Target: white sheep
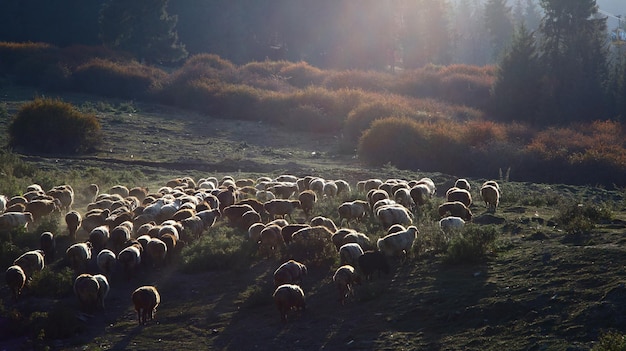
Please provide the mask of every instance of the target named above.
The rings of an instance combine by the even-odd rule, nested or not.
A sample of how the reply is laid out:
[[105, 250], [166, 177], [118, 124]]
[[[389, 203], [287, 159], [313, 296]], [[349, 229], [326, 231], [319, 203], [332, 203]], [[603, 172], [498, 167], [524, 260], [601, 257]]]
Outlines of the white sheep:
[[341, 246], [339, 250], [340, 260], [340, 264], [344, 265], [348, 264], [354, 267], [358, 265], [358, 257], [362, 255], [364, 251], [359, 244], [355, 243], [348, 243]]
[[109, 293], [110, 289], [110, 285], [108, 281], [107, 277], [101, 274], [97, 274], [93, 276], [98, 282], [99, 283], [99, 287], [97, 296], [97, 300], [100, 307], [100, 308], [104, 310], [105, 306], [104, 301], [107, 296]]
[[13, 264], [21, 267], [26, 275], [27, 279], [31, 279], [34, 273], [41, 271], [44, 269], [45, 264], [43, 251], [39, 250], [32, 250], [24, 253], [14, 260]]
[[96, 263], [99, 269], [104, 275], [109, 276], [111, 275], [115, 267], [117, 260], [117, 258], [114, 252], [108, 249], [104, 249], [98, 253], [96, 259]]
[[379, 250], [387, 256], [399, 256], [406, 257], [410, 252], [414, 242], [419, 232], [415, 226], [410, 226], [404, 231], [398, 232], [384, 236], [377, 241], [377, 246]]
[[472, 203], [472, 198], [471, 193], [467, 190], [453, 187], [449, 189], [446, 193], [446, 197], [448, 202], [452, 202], [457, 201], [461, 202], [466, 205], [464, 206], [470, 207]]
[[462, 218], [453, 216], [448, 216], [441, 219], [438, 223], [441, 230], [443, 234], [447, 237], [455, 233], [460, 233], [464, 227], [466, 222]]
[[10, 231], [21, 228], [27, 231], [29, 223], [33, 223], [34, 219], [30, 212], [7, 212], [0, 215], [0, 231]]
[[362, 200], [355, 200], [350, 202], [345, 202], [340, 205], [337, 210], [339, 215], [340, 227], [344, 219], [346, 220], [346, 225], [349, 226], [351, 220], [355, 219], [358, 223], [368, 214], [369, 205], [366, 201]]
[[429, 177], [426, 177], [419, 179], [416, 184], [416, 185], [421, 184], [423, 184], [427, 186], [429, 190], [429, 194], [431, 198], [433, 197], [436, 192], [436, 187], [432, 179], [428, 178]]
[[497, 187], [492, 185], [483, 185], [480, 190], [481, 196], [485, 204], [489, 211], [491, 211], [495, 213], [499, 204], [500, 198], [500, 193]]
[[78, 272], [82, 272], [86, 271], [89, 260], [91, 260], [92, 256], [92, 245], [88, 241], [83, 243], [76, 243], [70, 246], [66, 251], [66, 257], [71, 268]]
[[276, 219], [277, 215], [283, 218], [286, 216], [293, 222], [292, 214], [296, 208], [301, 208], [301, 204], [299, 200], [278, 199], [274, 199], [264, 203], [264, 207], [265, 211], [269, 214], [270, 219]]
[[412, 224], [412, 216], [411, 212], [403, 206], [399, 205], [386, 205], [379, 207], [376, 211], [376, 216], [383, 227], [387, 229], [393, 225], [396, 224], [408, 225]]

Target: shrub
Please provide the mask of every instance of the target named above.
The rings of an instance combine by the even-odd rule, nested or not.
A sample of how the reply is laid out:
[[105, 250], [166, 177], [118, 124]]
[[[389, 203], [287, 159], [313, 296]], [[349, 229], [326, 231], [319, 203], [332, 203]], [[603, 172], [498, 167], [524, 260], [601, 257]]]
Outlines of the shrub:
[[44, 98], [38, 98], [33, 101], [22, 106], [9, 125], [9, 131], [10, 145], [28, 152], [40, 154], [65, 153], [69, 154], [84, 153], [92, 150], [101, 142], [101, 127], [95, 115], [81, 113], [70, 104], [59, 100]]
[[47, 268], [35, 274], [29, 285], [31, 290], [35, 296], [42, 297], [62, 298], [71, 295], [74, 281], [74, 273], [72, 269], [68, 267], [64, 267], [63, 269], [57, 272], [52, 269]]
[[612, 212], [606, 204], [591, 204], [587, 203], [583, 204], [577, 203], [569, 203], [561, 206], [555, 218], [556, 222], [568, 233], [573, 234], [585, 234], [590, 232], [595, 226], [598, 223], [611, 220], [612, 216]]
[[[44, 71], [46, 65], [51, 63], [50, 59], [55, 58], [58, 53], [59, 49], [51, 44], [43, 43], [34, 43], [30, 42], [24, 43], [4, 42], [0, 42], [0, 57], [3, 57], [0, 61], [0, 73], [4, 73], [15, 74], [18, 81], [26, 83], [30, 81], [38, 82], [36, 75]], [[29, 68], [34, 70], [29, 73]], [[24, 74], [27, 76], [20, 76]]]
[[495, 226], [483, 226], [467, 225], [463, 230], [462, 235], [452, 238], [448, 246], [444, 259], [445, 262], [453, 264], [470, 263], [478, 262], [483, 259], [497, 237], [497, 231]]
[[609, 331], [601, 334], [599, 339], [597, 343], [593, 346], [592, 351], [626, 351], [626, 336], [616, 331]]
[[192, 273], [218, 269], [230, 269], [246, 267], [250, 261], [250, 257], [256, 251], [256, 244], [251, 242], [243, 236], [233, 235], [233, 229], [227, 227], [222, 226], [211, 229], [213, 232], [209, 235], [205, 235], [191, 244], [184, 247], [181, 254], [183, 258], [182, 266], [182, 270], [186, 272]]
[[344, 89], [346, 88], [377, 92], [386, 92], [395, 76], [388, 73], [380, 72], [357, 70], [344, 70], [342, 71], [336, 71], [329, 74], [322, 83], [323, 86], [332, 90]]
[[292, 85], [299, 88], [305, 88], [311, 85], [319, 85], [323, 79], [326, 73], [320, 69], [312, 66], [305, 62], [300, 62], [296, 63], [291, 63], [281, 68], [278, 74], [283, 77]]

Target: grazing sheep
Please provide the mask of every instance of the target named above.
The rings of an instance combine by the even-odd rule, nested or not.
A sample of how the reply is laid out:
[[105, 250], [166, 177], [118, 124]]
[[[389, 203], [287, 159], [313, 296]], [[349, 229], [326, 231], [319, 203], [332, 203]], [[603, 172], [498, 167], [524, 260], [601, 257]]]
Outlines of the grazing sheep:
[[256, 199], [261, 202], [266, 202], [270, 200], [275, 199], [276, 197], [272, 192], [265, 190], [258, 190], [255, 195]]
[[329, 218], [321, 216], [318, 216], [311, 219], [310, 224], [312, 227], [317, 226], [324, 226], [330, 230], [332, 234], [333, 233], [337, 231], [337, 227], [333, 220]]
[[26, 275], [23, 269], [18, 265], [13, 265], [8, 267], [5, 273], [5, 278], [7, 286], [9, 287], [12, 293], [13, 300], [16, 302], [27, 280]]
[[218, 207], [223, 214], [223, 209], [229, 206], [234, 205], [237, 199], [237, 193], [235, 185], [230, 185], [225, 189], [218, 192], [216, 196], [219, 201]]
[[343, 228], [336, 230], [331, 236], [331, 240], [333, 244], [336, 248], [338, 253], [340, 247], [344, 244], [344, 238], [348, 235], [356, 232], [355, 230], [347, 228]]
[[412, 224], [412, 215], [409, 210], [404, 207], [400, 205], [386, 205], [379, 207], [376, 211], [376, 216], [383, 227], [388, 229], [390, 227], [395, 224], [409, 225]]
[[461, 189], [463, 189], [469, 191], [471, 190], [471, 186], [468, 180], [463, 178], [460, 178], [455, 181], [454, 187]]
[[423, 184], [427, 186], [429, 190], [429, 197], [432, 198], [436, 192], [436, 187], [434, 183], [431, 178], [425, 177], [417, 181], [416, 185], [421, 184]]
[[81, 227], [85, 232], [89, 233], [95, 228], [104, 224], [110, 213], [109, 209], [100, 210], [99, 208], [95, 210], [89, 211], [83, 216], [81, 223]]
[[366, 216], [369, 208], [369, 204], [363, 200], [355, 200], [350, 202], [345, 202], [340, 205], [337, 210], [338, 211], [340, 223], [338, 224], [341, 226], [344, 219], [346, 220], [346, 225], [349, 226], [351, 220], [355, 219], [358, 223]]
[[165, 259], [167, 254], [167, 245], [161, 239], [157, 238], [153, 238], [147, 243], [146, 250], [147, 256], [152, 264], [153, 267], [161, 266], [165, 263]]
[[203, 210], [196, 213], [196, 216], [202, 219], [204, 229], [207, 229], [211, 227], [215, 224], [217, 219], [221, 217], [221, 213], [219, 209], [218, 208], [214, 208], [214, 209]]
[[266, 225], [262, 223], [255, 223], [248, 228], [248, 236], [251, 242], [256, 243], [258, 243], [260, 239], [260, 234], [262, 230], [266, 227]]
[[285, 240], [285, 244], [289, 244], [291, 242], [293, 233], [301, 229], [310, 227], [310, 225], [306, 224], [289, 224], [281, 229], [281, 234], [283, 237], [284, 242]]
[[33, 219], [34, 221], [38, 221], [42, 218], [56, 212], [60, 211], [61, 205], [60, 201], [57, 199], [35, 199], [27, 203], [25, 211], [32, 213]]
[[438, 223], [441, 230], [444, 235], [448, 237], [454, 233], [458, 233], [464, 228], [465, 222], [462, 218], [453, 216], [449, 216], [441, 219]]
[[355, 243], [348, 243], [341, 246], [339, 250], [340, 260], [341, 265], [350, 265], [354, 267], [358, 265], [358, 257], [363, 254], [363, 250], [359, 244]]
[[160, 295], [156, 287], [152, 286], [143, 286], [138, 288], [132, 293], [131, 298], [134, 308], [137, 313], [139, 325], [144, 324], [149, 320], [153, 320], [155, 316], [156, 310], [161, 300]]
[[353, 243], [357, 243], [360, 247], [364, 249], [368, 249], [371, 248], [371, 242], [368, 236], [362, 233], [356, 232], [352, 232], [354, 233], [349, 233], [343, 237], [342, 244]]
[[305, 296], [303, 291], [298, 285], [288, 284], [284, 284], [277, 287], [273, 294], [273, 298], [276, 306], [279, 311], [282, 322], [287, 322], [287, 313], [293, 309], [299, 309], [306, 310]]
[[328, 181], [324, 183], [323, 192], [324, 196], [328, 198], [333, 198], [337, 196], [338, 190], [337, 184], [333, 181]]
[[85, 272], [89, 261], [92, 257], [92, 244], [89, 242], [82, 243], [76, 243], [70, 246], [66, 251], [66, 257], [70, 267], [77, 272]]
[[497, 187], [492, 185], [483, 185], [480, 190], [481, 196], [485, 204], [489, 211], [491, 211], [495, 213], [499, 204], [500, 197], [500, 193]]
[[107, 244], [110, 237], [109, 226], [103, 225], [95, 228], [89, 233], [89, 237], [88, 241], [91, 242], [93, 249], [96, 254], [100, 252]]
[[412, 210], [413, 209], [415, 205], [410, 193], [410, 189], [406, 188], [400, 188], [396, 190], [395, 191], [393, 197], [397, 203], [405, 207], [410, 210]]
[[382, 252], [378, 251], [369, 250], [364, 252], [358, 259], [358, 265], [360, 270], [364, 276], [366, 280], [370, 280], [376, 271], [381, 272], [387, 275], [390, 271], [389, 265], [386, 256]]
[[69, 235], [71, 240], [74, 241], [76, 240], [76, 235], [77, 231], [80, 226], [82, 221], [82, 217], [78, 211], [72, 210], [65, 215], [65, 221], [68, 229]]
[[310, 241], [316, 241], [320, 240], [325, 241], [330, 241], [332, 237], [333, 232], [329, 230], [326, 226], [319, 225], [317, 226], [309, 226], [296, 231], [292, 235], [292, 241], [299, 241], [303, 242]]
[[141, 263], [141, 254], [142, 250], [134, 244], [122, 250], [117, 257], [117, 259], [122, 269], [127, 280], [130, 280]]
[[98, 282], [99, 283], [99, 287], [97, 297], [98, 304], [101, 309], [104, 310], [105, 306], [104, 301], [108, 294], [110, 290], [110, 285], [108, 281], [107, 277], [101, 274], [97, 274], [93, 276]]
[[109, 194], [115, 194], [119, 195], [123, 198], [128, 197], [130, 192], [128, 188], [126, 186], [122, 185], [115, 185], [109, 190]]
[[324, 194], [324, 190], [325, 180], [321, 178], [315, 178], [310, 181], [309, 185], [309, 189], [317, 194], [317, 196], [321, 198]]
[[55, 256], [56, 246], [56, 240], [54, 236], [51, 232], [43, 232], [40, 236], [40, 249], [44, 252], [45, 263], [49, 263], [53, 261]]
[[287, 182], [285, 183], [281, 183], [271, 186], [267, 190], [273, 193], [277, 198], [284, 199], [288, 199], [298, 192], [298, 187], [295, 182], [291, 183]]
[[406, 257], [410, 252], [414, 242], [419, 232], [415, 226], [409, 226], [406, 231], [398, 232], [393, 234], [389, 234], [377, 240], [377, 246], [380, 251], [387, 256], [399, 256]]
[[348, 182], [342, 179], [334, 180], [337, 187], [337, 196], [342, 195], [346, 195], [350, 194], [351, 190], [350, 186]]
[[98, 305], [99, 301], [100, 283], [92, 274], [83, 273], [76, 277], [73, 286], [74, 292], [79, 302], [81, 311], [87, 313], [93, 313]]
[[30, 280], [35, 272], [38, 272], [44, 269], [45, 264], [43, 251], [39, 250], [32, 250], [24, 253], [14, 260], [13, 264], [20, 266], [23, 270], [28, 280]]
[[429, 186], [425, 184], [417, 184], [408, 191], [412, 200], [416, 207], [422, 206], [428, 202], [431, 198]]
[[468, 190], [457, 188], [450, 188], [447, 192], [446, 194], [447, 202], [452, 202], [457, 201], [462, 202], [465, 206], [469, 208], [470, 207], [472, 202], [472, 198], [471, 194]]
[[307, 275], [307, 267], [303, 264], [294, 260], [290, 260], [280, 265], [274, 272], [274, 279], [275, 287], [285, 284], [301, 284], [303, 276]]
[[453, 202], [446, 202], [438, 207], [438, 212], [440, 217], [444, 217], [448, 212], [452, 216], [459, 217], [467, 221], [471, 221], [472, 217], [471, 211], [466, 205], [458, 201]]
[[116, 264], [117, 258], [114, 252], [108, 249], [104, 249], [98, 253], [96, 259], [96, 263], [99, 269], [104, 275], [109, 276], [112, 274]]
[[349, 265], [341, 265], [336, 271], [333, 276], [333, 280], [338, 290], [339, 296], [339, 302], [344, 306], [346, 299], [350, 296], [355, 297], [354, 288], [355, 283], [361, 285], [361, 278], [356, 272], [353, 266]]
[[122, 224], [115, 227], [110, 233], [109, 240], [108, 239], [109, 247], [114, 251], [112, 252], [118, 253], [125, 247], [125, 243], [131, 238], [132, 229], [132, 222], [127, 222], [131, 224], [131, 226]]
[[16, 229], [23, 228], [27, 231], [28, 224], [33, 223], [34, 219], [30, 212], [7, 212], [0, 215], [0, 231], [11, 231]]
[[296, 208], [301, 208], [301, 204], [299, 200], [278, 199], [274, 199], [269, 201], [264, 204], [264, 208], [267, 212], [269, 214], [269, 218], [273, 220], [279, 215], [282, 219], [287, 215], [292, 222], [293, 220], [291, 215]]
[[284, 249], [286, 246], [283, 238], [281, 232], [281, 227], [277, 225], [268, 225], [260, 232], [259, 249], [260, 252], [264, 252], [268, 256], [272, 255], [273, 252]]
[[311, 190], [303, 190], [298, 196], [298, 200], [300, 201], [302, 210], [307, 218], [310, 216], [314, 206], [317, 201], [317, 196], [315, 192]]
[[368, 192], [366, 196], [371, 210], [374, 211], [374, 204], [380, 200], [389, 199], [389, 195], [383, 190], [377, 189], [373, 189]]
[[365, 180], [363, 184], [363, 193], [367, 193], [371, 190], [378, 189], [383, 183], [382, 179], [377, 179], [373, 178], [371, 179]]

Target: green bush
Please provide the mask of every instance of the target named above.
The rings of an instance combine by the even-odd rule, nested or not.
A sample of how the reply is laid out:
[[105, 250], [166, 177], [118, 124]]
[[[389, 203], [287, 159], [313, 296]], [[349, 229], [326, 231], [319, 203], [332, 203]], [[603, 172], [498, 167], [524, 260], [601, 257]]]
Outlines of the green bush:
[[612, 210], [605, 204], [593, 204], [587, 203], [583, 204], [577, 203], [570, 203], [559, 206], [559, 211], [555, 219], [558, 224], [568, 233], [573, 234], [585, 234], [590, 232], [599, 222], [612, 220]]
[[464, 229], [461, 235], [455, 237], [451, 240], [444, 257], [444, 261], [452, 264], [473, 263], [478, 262], [484, 258], [489, 249], [493, 244], [497, 236], [497, 231], [495, 226], [481, 226], [467, 225]]
[[101, 126], [95, 115], [81, 113], [70, 104], [59, 100], [44, 98], [38, 98], [33, 101], [22, 106], [9, 125], [9, 142], [12, 147], [36, 154], [53, 154], [57, 153], [72, 154], [85, 153], [93, 150], [101, 141]]
[[597, 343], [593, 346], [592, 351], [626, 351], [626, 337], [625, 335], [615, 331], [610, 331], [602, 334], [599, 339]]
[[43, 297], [61, 298], [66, 297], [72, 294], [72, 289], [74, 281], [74, 273], [72, 269], [68, 267], [65, 267], [58, 272], [47, 267], [45, 269], [35, 274], [34, 274], [29, 286], [34, 296]]
[[256, 252], [256, 244], [251, 242], [243, 236], [237, 235], [233, 233], [234, 229], [224, 226], [219, 226], [211, 229], [211, 233], [203, 235], [200, 239], [184, 247], [181, 254], [183, 258], [182, 266], [182, 270], [186, 272], [193, 273], [219, 269], [232, 269], [245, 267], [249, 264], [251, 257]]

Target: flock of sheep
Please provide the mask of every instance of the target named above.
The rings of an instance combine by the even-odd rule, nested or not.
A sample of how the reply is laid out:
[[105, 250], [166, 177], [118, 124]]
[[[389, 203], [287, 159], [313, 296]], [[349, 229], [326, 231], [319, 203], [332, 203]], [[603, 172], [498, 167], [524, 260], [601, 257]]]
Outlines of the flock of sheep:
[[[109, 280], [115, 274], [131, 282], [141, 267], [161, 267], [179, 253], [182, 245], [197, 240], [220, 221], [237, 228], [258, 246], [259, 255], [278, 257], [287, 252], [295, 258], [295, 248], [304, 249], [296, 259], [289, 259], [278, 266], [273, 275], [275, 287], [273, 298], [282, 320], [286, 322], [288, 312], [294, 309], [305, 309], [305, 294], [300, 285], [307, 272], [306, 260], [318, 254], [319, 247], [327, 244], [337, 252], [341, 264], [332, 275], [342, 305], [354, 294], [354, 285], [370, 279], [376, 272], [389, 273], [389, 258], [406, 259], [420, 231], [413, 223], [414, 214], [435, 195], [436, 187], [432, 180], [370, 179], [356, 183], [356, 192], [345, 180], [330, 180], [309, 176], [282, 175], [275, 178], [241, 179], [225, 176], [221, 180], [211, 177], [195, 180], [189, 177], [172, 179], [154, 193], [143, 187], [128, 188], [119, 184], [102, 193], [94, 183], [76, 195], [70, 185], [61, 185], [45, 191], [37, 184], [29, 186], [22, 195], [12, 197], [0, 196], [0, 231], [12, 231], [51, 215], [62, 214], [72, 243], [66, 250], [64, 260], [76, 273], [73, 289], [82, 312], [91, 313], [102, 308], [110, 288]], [[22, 289], [37, 271], [43, 270], [46, 264], [55, 258], [55, 236], [48, 231], [40, 236], [40, 249], [22, 253], [6, 271], [6, 281], [17, 301]], [[459, 179], [446, 193], [446, 201], [438, 207], [441, 231], [447, 234], [460, 231], [467, 221], [472, 221], [470, 183], [464, 179]], [[156, 286], [140, 286], [131, 295], [140, 325], [152, 319], [161, 298]], [[327, 217], [314, 215], [318, 202], [339, 197], [356, 197], [351, 201], [345, 201], [337, 207], [338, 223]], [[383, 227], [386, 234], [372, 243], [367, 235], [349, 227], [369, 216]], [[488, 210], [496, 212], [500, 197], [500, 188], [494, 180], [482, 184], [480, 195]], [[73, 208], [75, 195], [85, 197], [88, 201], [84, 214]], [[84, 241], [76, 241], [79, 232], [89, 237]], [[298, 224], [293, 218], [297, 215], [305, 220]]]

